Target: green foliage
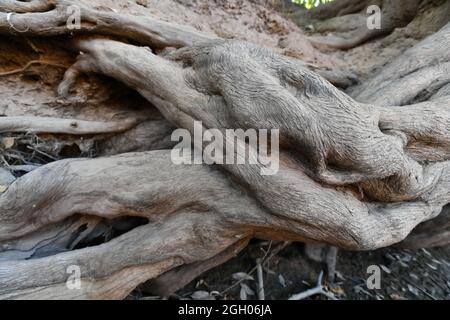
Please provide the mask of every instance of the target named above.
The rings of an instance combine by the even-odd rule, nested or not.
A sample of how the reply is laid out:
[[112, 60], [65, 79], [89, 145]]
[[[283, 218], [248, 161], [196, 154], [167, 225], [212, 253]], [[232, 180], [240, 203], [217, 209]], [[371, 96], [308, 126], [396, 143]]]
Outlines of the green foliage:
[[321, 3], [322, 4], [333, 1], [334, 0], [291, 0], [293, 3], [304, 6], [308, 10], [314, 7], [318, 7]]

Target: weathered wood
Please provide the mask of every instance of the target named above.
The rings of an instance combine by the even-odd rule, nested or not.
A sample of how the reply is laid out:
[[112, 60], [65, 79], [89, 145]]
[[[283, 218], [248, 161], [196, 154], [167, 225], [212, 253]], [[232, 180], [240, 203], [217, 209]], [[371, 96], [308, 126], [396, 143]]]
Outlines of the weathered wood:
[[111, 122], [88, 121], [73, 119], [65, 119], [46, 117], [0, 117], [0, 133], [7, 132], [22, 132], [45, 133], [60, 133], [78, 135], [83, 135], [120, 132], [129, 130], [136, 125], [136, 121], [132, 119], [131, 120], [125, 119], [121, 121]]

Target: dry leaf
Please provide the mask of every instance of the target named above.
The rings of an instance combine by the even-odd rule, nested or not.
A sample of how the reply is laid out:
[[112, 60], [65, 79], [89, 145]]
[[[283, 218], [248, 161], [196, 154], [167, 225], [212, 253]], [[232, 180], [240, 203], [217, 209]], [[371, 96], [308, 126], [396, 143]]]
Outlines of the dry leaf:
[[8, 149], [14, 146], [15, 140], [13, 137], [5, 137], [3, 138], [2, 139], [2, 144], [6, 150], [7, 149]]
[[0, 193], [4, 193], [7, 189], [7, 186], [0, 185]]

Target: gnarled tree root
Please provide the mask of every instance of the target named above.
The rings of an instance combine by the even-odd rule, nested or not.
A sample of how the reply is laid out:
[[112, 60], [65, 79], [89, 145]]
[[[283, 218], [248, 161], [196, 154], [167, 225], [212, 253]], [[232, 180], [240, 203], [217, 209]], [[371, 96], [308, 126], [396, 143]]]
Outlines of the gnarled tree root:
[[[156, 106], [167, 119], [179, 127], [192, 129], [193, 120], [201, 121], [206, 128], [254, 128], [281, 129], [280, 144], [303, 154], [309, 164], [305, 170], [316, 180], [333, 185], [360, 184], [366, 195], [380, 201], [393, 201], [412, 200], [433, 189], [437, 182], [442, 168], [440, 164], [422, 165], [407, 154], [405, 148], [412, 139], [429, 141], [429, 124], [437, 125], [433, 137], [447, 145], [450, 138], [448, 130], [449, 116], [445, 111], [436, 115], [435, 110], [440, 110], [439, 102], [430, 102], [431, 105], [418, 105], [407, 115], [400, 109], [387, 110], [358, 103], [335, 88], [316, 74], [291, 60], [245, 43], [230, 41], [214, 41], [191, 47], [182, 48], [168, 56], [171, 60], [163, 59], [142, 48], [107, 40], [80, 40], [73, 45], [85, 53], [68, 71], [58, 90], [62, 95], [66, 95], [80, 72], [100, 72], [121, 81], [135, 89]], [[259, 167], [245, 167], [244, 171], [231, 166], [224, 166], [252, 186], [257, 184], [253, 174]], [[423, 128], [406, 119], [421, 116], [425, 112], [430, 115]], [[384, 127], [383, 119], [394, 119], [395, 112], [403, 116], [402, 122]], [[246, 89], [248, 85], [262, 88], [253, 95]], [[433, 153], [422, 150], [424, 160], [431, 160]], [[241, 60], [244, 54], [247, 60], [243, 68]], [[276, 110], [278, 114], [273, 119], [270, 114]], [[174, 62], [182, 60], [183, 66]], [[212, 92], [221, 92], [217, 96]], [[128, 58], [131, 51], [133, 58]], [[223, 110], [228, 110], [229, 116]]]

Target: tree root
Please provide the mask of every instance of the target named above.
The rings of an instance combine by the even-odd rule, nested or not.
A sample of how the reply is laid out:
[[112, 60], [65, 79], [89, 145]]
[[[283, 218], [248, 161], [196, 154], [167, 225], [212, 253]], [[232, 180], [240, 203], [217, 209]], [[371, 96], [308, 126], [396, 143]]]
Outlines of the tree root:
[[[220, 211], [231, 210], [229, 214], [240, 221], [239, 214], [235, 217], [233, 212], [245, 212], [259, 218], [263, 212], [261, 208], [251, 204], [253, 200], [239, 197], [231, 202], [231, 195], [235, 189], [221, 181], [223, 175], [207, 167], [170, 165], [170, 151], [155, 151], [150, 153], [127, 154], [113, 157], [90, 160], [62, 160], [39, 168], [14, 182], [0, 197], [1, 205], [5, 210], [2, 214], [0, 239], [6, 240], [23, 236], [48, 224], [55, 223], [77, 213], [81, 213], [109, 218], [125, 215], [130, 216], [141, 216], [150, 219], [157, 213], [177, 211], [188, 203], [193, 203]], [[366, 237], [362, 229], [380, 227], [380, 230], [368, 231], [367, 236], [374, 233], [387, 234], [397, 228], [404, 238], [409, 230], [403, 230], [401, 226], [411, 229], [418, 223], [437, 214], [436, 210], [440, 211], [440, 199], [434, 199], [435, 195], [429, 194], [428, 204], [417, 202], [387, 205], [364, 203], [350, 197], [345, 193], [321, 187], [305, 176], [297, 175], [301, 194], [299, 200], [288, 199], [293, 204], [301, 200], [307, 202], [315, 197], [337, 199], [346, 205], [336, 206], [334, 212], [331, 203], [329, 208], [325, 208], [326, 200], [321, 207], [320, 218], [311, 216], [307, 208], [300, 210], [287, 209], [293, 213], [288, 217], [279, 211], [275, 214], [283, 219], [322, 221], [324, 232], [317, 236], [317, 228], [301, 227], [302, 231], [296, 230], [297, 225], [293, 223], [290, 233], [303, 233], [301, 237], [310, 237], [314, 240], [326, 240], [332, 244], [333, 239], [340, 239], [340, 245], [345, 247], [362, 248], [367, 245], [371, 247], [401, 240], [393, 237], [378, 238], [372, 246], [366, 241], [355, 242], [356, 237]], [[344, 221], [333, 220], [337, 212], [343, 216], [348, 216], [350, 206], [354, 212], [367, 212], [359, 214], [352, 220], [361, 224], [349, 225], [347, 229], [352, 233], [336, 234]], [[189, 198], [172, 198], [169, 204], [165, 198], [153, 200], [158, 194], [175, 195], [189, 189]], [[132, 172], [144, 170], [147, 174], [137, 181]], [[122, 185], [127, 185], [129, 189], [128, 193], [116, 194]], [[110, 168], [115, 172], [102, 176], [97, 173], [100, 167], [104, 173]], [[441, 181], [443, 190], [435, 190], [441, 195], [446, 195], [445, 181]], [[410, 221], [401, 221], [403, 209], [405, 216], [410, 215]], [[36, 189], [35, 184], [41, 185], [39, 192], [30, 193], [28, 190]], [[31, 206], [23, 206], [23, 197], [28, 194], [27, 201]], [[192, 185], [191, 181], [203, 182], [202, 186]], [[105, 190], [106, 185], [111, 192], [100, 192], [94, 190]], [[229, 194], [227, 199], [220, 199], [222, 194]], [[166, 179], [172, 181], [174, 185], [166, 185]], [[418, 221], [412, 221], [413, 212], [417, 212], [415, 216]], [[70, 187], [66, 185], [66, 178], [72, 182]], [[47, 197], [52, 197], [53, 201], [49, 202]], [[133, 196], [137, 189], [142, 190]], [[228, 207], [234, 201], [234, 207]], [[258, 225], [263, 222], [254, 221]], [[211, 190], [217, 190], [215, 195]]]
[[[171, 165], [169, 151], [129, 154], [108, 158], [88, 160], [62, 160], [37, 169], [17, 180], [0, 197], [0, 205], [3, 209], [0, 222], [0, 238], [3, 242], [22, 237], [50, 224], [57, 223], [77, 213], [106, 218], [122, 216], [140, 216], [148, 218], [150, 223], [135, 229], [103, 245], [26, 261], [6, 261], [0, 263], [0, 297], [19, 298], [35, 297], [33, 292], [49, 297], [82, 298], [121, 298], [140, 282], [159, 275], [177, 266], [210, 259], [240, 239], [256, 236], [263, 239], [296, 240], [310, 239], [335, 243], [339, 246], [354, 249], [370, 249], [400, 241], [419, 223], [435, 216], [441, 211], [440, 201], [448, 202], [450, 177], [446, 177], [444, 190], [440, 190], [437, 201], [431, 194], [428, 203], [412, 202], [392, 204], [367, 204], [357, 201], [347, 194], [316, 185], [305, 176], [294, 184], [302, 188], [295, 196], [278, 203], [292, 213], [264, 211], [251, 197], [245, 197], [222, 173], [207, 166]], [[71, 264], [83, 267], [82, 276], [82, 290], [70, 290], [65, 287], [66, 271]], [[111, 287], [119, 285], [121, 290], [111, 292]], [[295, 207], [295, 212], [287, 207], [288, 202]], [[22, 274], [25, 278], [18, 279], [16, 274]], [[442, 200], [444, 191], [447, 199]]]
[[[36, 36], [52, 36], [68, 34], [93, 33], [123, 37], [154, 48], [181, 47], [214, 38], [187, 27], [173, 24], [146, 17], [133, 16], [89, 8], [76, 1], [63, 0], [53, 1], [41, 1], [44, 5], [36, 7], [30, 5], [26, 6], [20, 1], [9, 1], [3, 4], [0, 9], [9, 13], [0, 13], [0, 34], [15, 34], [23, 36], [29, 35]], [[80, 10], [81, 18], [80, 28], [68, 29], [67, 24], [71, 15], [67, 8], [72, 6]], [[21, 6], [21, 11], [15, 11], [16, 6]], [[21, 13], [11, 15], [12, 11]]]
[[[380, 28], [369, 29], [366, 24], [366, 19], [358, 19], [361, 24], [357, 29], [349, 33], [348, 38], [330, 37], [314, 37], [308, 38], [315, 47], [328, 47], [338, 49], [349, 49], [378, 36], [388, 34], [396, 28], [406, 26], [415, 16], [419, 8], [420, 0], [399, 0], [395, 1], [383, 0], [381, 7], [381, 19]], [[338, 16], [337, 21], [328, 23], [325, 29], [330, 28], [334, 24], [339, 25], [332, 31], [337, 31], [337, 29], [352, 29], [354, 21], [353, 19], [346, 23], [345, 17]], [[363, 2], [353, 8], [365, 11], [367, 5], [373, 5], [374, 3]], [[341, 11], [340, 14], [355, 11], [353, 10]], [[338, 7], [339, 0], [335, 3], [329, 5]], [[342, 27], [342, 22], [348, 26]], [[346, 1], [340, 1], [341, 3]]]
[[45, 133], [71, 134], [76, 135], [83, 135], [120, 132], [128, 130], [137, 124], [135, 120], [128, 120], [113, 122], [109, 122], [87, 121], [71, 119], [65, 119], [46, 117], [0, 117], [0, 133], [7, 132], [22, 132]]
[[431, 220], [421, 224], [413, 230], [413, 232], [403, 241], [396, 245], [401, 248], [416, 249], [431, 247], [442, 247], [446, 246], [450, 244], [450, 207], [446, 206], [437, 218]]

